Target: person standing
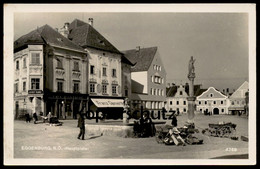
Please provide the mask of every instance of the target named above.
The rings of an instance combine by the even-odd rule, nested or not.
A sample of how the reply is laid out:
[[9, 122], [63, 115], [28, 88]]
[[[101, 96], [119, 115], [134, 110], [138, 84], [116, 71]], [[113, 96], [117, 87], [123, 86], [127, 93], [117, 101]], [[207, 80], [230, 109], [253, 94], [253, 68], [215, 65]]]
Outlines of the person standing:
[[37, 115], [37, 114], [35, 111], [33, 114], [34, 123], [35, 125], [38, 120]]
[[50, 111], [49, 114], [48, 113], [47, 117], [49, 124], [51, 121], [50, 120], [52, 116]]
[[78, 138], [79, 140], [82, 135], [82, 140], [84, 140], [85, 130], [85, 122], [84, 117], [82, 113], [79, 114], [78, 122], [78, 126], [76, 126], [80, 128], [80, 132], [77, 138]]

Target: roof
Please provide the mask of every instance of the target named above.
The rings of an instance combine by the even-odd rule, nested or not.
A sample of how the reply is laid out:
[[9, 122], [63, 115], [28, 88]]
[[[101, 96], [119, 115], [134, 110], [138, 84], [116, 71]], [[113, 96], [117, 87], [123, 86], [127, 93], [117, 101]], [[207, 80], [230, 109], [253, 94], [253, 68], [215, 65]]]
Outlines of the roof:
[[151, 47], [147, 48], [142, 48], [138, 50], [135, 49], [123, 51], [121, 52], [124, 53], [125, 57], [133, 63], [135, 63], [135, 67], [134, 65], [131, 69], [132, 72], [145, 71], [147, 71], [149, 68], [152, 62], [157, 51], [157, 47]]
[[230, 97], [231, 98], [245, 98], [246, 97], [245, 93], [248, 92], [249, 88], [249, 84], [246, 80]]
[[76, 19], [70, 24], [69, 28], [70, 32], [68, 37], [71, 41], [80, 46], [84, 48], [89, 47], [90, 47], [107, 51], [111, 52], [116, 53], [122, 54], [119, 50], [112, 45], [109, 41], [100, 34], [97, 30], [87, 23], [84, 22], [77, 19]]
[[177, 92], [177, 89], [178, 87], [174, 85], [174, 86], [169, 87], [169, 89], [167, 86], [166, 91], [166, 97], [174, 97]]
[[[166, 97], [174, 97], [177, 92], [178, 88], [178, 86], [176, 85], [174, 85], [168, 88], [166, 88]], [[194, 85], [194, 96], [198, 96], [202, 94], [203, 92], [207, 90], [208, 89], [200, 89], [201, 85]], [[189, 85], [187, 84], [185, 84], [185, 91], [187, 94], [188, 96], [189, 94]]]
[[63, 48], [67, 48], [71, 50], [75, 50], [81, 52], [86, 53], [83, 48], [72, 42], [68, 39], [62, 35], [54, 29], [48, 25], [47, 24], [21, 37], [14, 42], [14, 50], [17, 51], [26, 46], [32, 44], [47, 44], [51, 46], [59, 47]]

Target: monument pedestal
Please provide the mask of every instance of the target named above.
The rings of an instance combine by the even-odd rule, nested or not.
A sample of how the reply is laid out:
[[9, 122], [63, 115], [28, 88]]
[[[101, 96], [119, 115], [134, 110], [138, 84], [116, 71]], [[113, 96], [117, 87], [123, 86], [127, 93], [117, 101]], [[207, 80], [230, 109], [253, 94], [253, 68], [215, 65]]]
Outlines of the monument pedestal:
[[187, 98], [188, 102], [188, 118], [187, 122], [190, 124], [194, 124], [194, 120], [195, 114], [194, 113], [195, 105], [195, 101], [196, 97], [192, 96], [193, 97], [189, 97]]

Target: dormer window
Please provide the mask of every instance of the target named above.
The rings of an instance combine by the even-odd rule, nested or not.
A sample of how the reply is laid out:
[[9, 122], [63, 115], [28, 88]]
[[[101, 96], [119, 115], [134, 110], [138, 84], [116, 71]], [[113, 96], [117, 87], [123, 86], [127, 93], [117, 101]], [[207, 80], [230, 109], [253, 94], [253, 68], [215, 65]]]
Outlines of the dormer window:
[[214, 96], [213, 93], [210, 93], [210, 97], [213, 97]]

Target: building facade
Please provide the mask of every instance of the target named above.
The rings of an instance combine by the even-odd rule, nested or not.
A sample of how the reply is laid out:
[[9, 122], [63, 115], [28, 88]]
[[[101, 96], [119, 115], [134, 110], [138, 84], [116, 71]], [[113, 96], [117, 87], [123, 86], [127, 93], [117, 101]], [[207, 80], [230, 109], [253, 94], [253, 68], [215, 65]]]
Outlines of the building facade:
[[[87, 87], [89, 92], [89, 101], [87, 106], [88, 110], [101, 112], [105, 114], [107, 118], [114, 118], [121, 117], [124, 105], [124, 99], [131, 97], [131, 88], [130, 90], [131, 83], [130, 79], [131, 79], [130, 69], [132, 64], [128, 59], [105, 38], [93, 27], [93, 19], [89, 17], [89, 21], [88, 23], [75, 19], [71, 24], [65, 23], [64, 28], [69, 29], [66, 31], [62, 30], [60, 31], [65, 32], [65, 37], [67, 36], [70, 40], [84, 49], [88, 54], [88, 71], [87, 76], [89, 83]], [[66, 32], [70, 33], [66, 36]]]
[[247, 105], [247, 99], [246, 101], [247, 94], [249, 91], [249, 84], [246, 80], [229, 98], [230, 102], [229, 110], [229, 114], [235, 115], [236, 114], [242, 114], [246, 113]]
[[131, 94], [132, 108], [133, 110], [140, 109], [142, 105], [145, 110], [161, 110], [165, 106], [166, 98], [166, 83], [165, 85], [166, 77], [166, 73], [159, 54], [157, 47], [143, 48], [137, 47], [136, 49], [128, 50], [123, 52], [128, 60], [135, 64], [131, 69], [131, 74], [132, 96]]
[[170, 111], [174, 111], [181, 114], [186, 113], [187, 113], [188, 109], [188, 103], [187, 99], [188, 95], [185, 90], [185, 87], [182, 85], [178, 86], [171, 86], [170, 89], [167, 90], [167, 98], [166, 96], [167, 103], [166, 110]]
[[223, 114], [228, 114], [229, 101], [227, 96], [226, 96], [217, 90], [213, 87], [209, 87], [206, 91], [204, 91], [201, 95], [197, 96], [195, 103], [196, 105], [196, 111], [197, 111], [204, 114], [205, 113], [210, 113], [214, 115]]
[[73, 107], [80, 108], [74, 103], [82, 104], [87, 96], [87, 91], [85, 87], [87, 85], [87, 81], [84, 77], [86, 70], [87, 53], [77, 45], [65, 38], [55, 30], [47, 25], [45, 25], [21, 37], [14, 42], [14, 61], [15, 65], [14, 86], [15, 118], [21, 117], [26, 113], [31, 114], [35, 112], [39, 115], [45, 115], [50, 112], [59, 118], [73, 118]]

